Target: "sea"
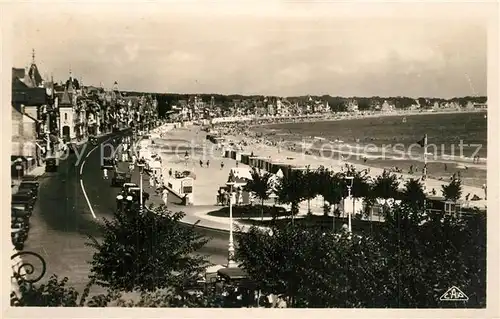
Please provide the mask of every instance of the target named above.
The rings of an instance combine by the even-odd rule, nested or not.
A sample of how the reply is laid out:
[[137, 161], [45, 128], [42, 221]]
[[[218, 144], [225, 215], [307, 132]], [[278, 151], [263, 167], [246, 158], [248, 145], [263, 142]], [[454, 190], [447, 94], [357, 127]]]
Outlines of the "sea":
[[[464, 184], [479, 187], [486, 183], [487, 133], [487, 112], [462, 112], [460, 113], [433, 113], [398, 116], [386, 116], [312, 122], [271, 124], [254, 127], [253, 130], [268, 137], [287, 149], [294, 144], [294, 150], [334, 158], [376, 167], [380, 167], [404, 173], [410, 173], [418, 177], [422, 175], [423, 166], [426, 161], [428, 177], [440, 180], [449, 180], [453, 174], [460, 175]], [[417, 142], [422, 142], [426, 134], [427, 144], [425, 157], [424, 148]]]

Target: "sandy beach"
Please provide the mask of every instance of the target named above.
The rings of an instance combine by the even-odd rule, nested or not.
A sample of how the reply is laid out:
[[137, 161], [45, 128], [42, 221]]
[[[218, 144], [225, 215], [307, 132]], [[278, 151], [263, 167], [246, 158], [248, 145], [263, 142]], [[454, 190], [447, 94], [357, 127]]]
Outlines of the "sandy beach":
[[[161, 155], [163, 164], [163, 175], [166, 179], [169, 169], [181, 171], [188, 170], [195, 174], [194, 186], [194, 205], [214, 205], [216, 201], [216, 195], [219, 187], [224, 185], [227, 180], [230, 169], [236, 166], [236, 161], [223, 157], [224, 150], [206, 140], [207, 133], [201, 130], [199, 126], [187, 126], [168, 130], [163, 137], [157, 136], [153, 137], [155, 144], [156, 152]], [[290, 150], [282, 149], [252, 140], [242, 134], [224, 135], [226, 141], [240, 146], [249, 155], [252, 151], [256, 156], [272, 158], [274, 161], [304, 167], [309, 166], [313, 169], [322, 166], [326, 167], [335, 171], [339, 171], [348, 163], [353, 165], [359, 170], [368, 169], [371, 177], [381, 175], [384, 169], [372, 167], [366, 165], [299, 153]], [[475, 194], [482, 200], [468, 202], [469, 206], [485, 208], [484, 190], [478, 187], [464, 185], [462, 195], [463, 201], [468, 193], [471, 199]], [[441, 196], [441, 186], [448, 182], [428, 178], [424, 183], [426, 191], [429, 195], [434, 188], [436, 195]], [[404, 185], [404, 181], [415, 176], [402, 173], [398, 175], [400, 179], [400, 186]], [[313, 201], [313, 205], [318, 207], [312, 207], [314, 213], [321, 213], [321, 201]], [[186, 151], [190, 154], [187, 162], [184, 157]], [[238, 163], [238, 167], [246, 167], [243, 163]], [[210, 166], [205, 165], [208, 159]], [[203, 163], [203, 168], [200, 164], [200, 159]], [[222, 162], [224, 166], [220, 167]]]

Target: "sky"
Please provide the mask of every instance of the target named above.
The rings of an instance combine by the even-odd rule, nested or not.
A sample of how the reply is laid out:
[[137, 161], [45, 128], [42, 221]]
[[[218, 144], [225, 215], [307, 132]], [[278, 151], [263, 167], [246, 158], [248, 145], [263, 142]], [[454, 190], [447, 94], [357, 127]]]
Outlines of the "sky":
[[36, 53], [36, 62], [42, 75], [60, 81], [69, 78], [69, 71], [86, 85], [101, 85], [109, 89], [116, 80], [121, 90], [181, 93], [255, 94], [285, 96], [328, 94], [334, 96], [376, 96], [447, 97], [471, 95], [486, 95], [487, 79], [487, 25], [484, 18], [485, 8], [475, 10], [456, 4], [427, 5], [337, 4], [315, 4], [271, 2], [267, 5], [253, 5], [238, 1], [231, 4], [220, 2], [160, 3], [145, 5], [91, 4], [18, 6], [12, 22], [12, 61], [15, 67], [25, 67], [30, 63], [32, 48]]

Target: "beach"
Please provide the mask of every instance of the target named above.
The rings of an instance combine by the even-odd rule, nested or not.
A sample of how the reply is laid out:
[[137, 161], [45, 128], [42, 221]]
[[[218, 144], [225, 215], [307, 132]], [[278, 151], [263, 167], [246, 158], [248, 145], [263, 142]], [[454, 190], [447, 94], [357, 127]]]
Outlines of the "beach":
[[[163, 165], [162, 170], [165, 179], [169, 170], [178, 171], [190, 170], [194, 175], [194, 205], [215, 205], [217, 192], [227, 181], [230, 169], [237, 166], [243, 167], [247, 166], [232, 159], [224, 158], [224, 149], [222, 145], [218, 146], [206, 140], [207, 133], [202, 130], [200, 126], [195, 126], [185, 123], [185, 127], [169, 128], [163, 137], [157, 136], [153, 137], [156, 152], [161, 156]], [[354, 165], [357, 170], [368, 169], [370, 177], [381, 175], [384, 169], [367, 165], [354, 161], [346, 161], [337, 159], [327, 158], [281, 148], [271, 142], [264, 143], [261, 138], [255, 139], [246, 132], [222, 135], [226, 140], [226, 148], [231, 143], [249, 154], [253, 152], [257, 156], [270, 158], [277, 162], [286, 163], [290, 165], [315, 168], [323, 166], [337, 172], [344, 168], [346, 163]], [[481, 200], [468, 202], [469, 206], [485, 208], [484, 190], [479, 186], [463, 185], [462, 199], [471, 198], [476, 194]], [[450, 180], [439, 180], [428, 177], [424, 182], [426, 192], [430, 195], [434, 189], [437, 196], [441, 196], [441, 185], [447, 184]], [[400, 179], [400, 186], [404, 185], [404, 181], [417, 176], [403, 172], [397, 174]], [[189, 156], [188, 160], [184, 157], [187, 150]], [[203, 166], [199, 165], [201, 159]], [[208, 160], [210, 167], [206, 166]]]

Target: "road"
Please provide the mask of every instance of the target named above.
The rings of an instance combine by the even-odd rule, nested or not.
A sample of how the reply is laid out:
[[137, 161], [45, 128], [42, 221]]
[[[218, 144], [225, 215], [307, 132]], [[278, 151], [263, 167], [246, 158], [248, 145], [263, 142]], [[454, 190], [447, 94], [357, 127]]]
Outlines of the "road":
[[[45, 280], [52, 274], [56, 274], [60, 277], [69, 277], [69, 284], [81, 291], [87, 282], [90, 267], [88, 263], [92, 258], [93, 250], [85, 245], [88, 234], [99, 238], [98, 224], [103, 218], [111, 218], [116, 207], [115, 199], [119, 189], [110, 186], [110, 180], [104, 180], [101, 168], [101, 145], [95, 146], [86, 143], [81, 150], [82, 155], [78, 156], [74, 154], [70, 155], [66, 160], [60, 162], [59, 170], [55, 173], [47, 173], [40, 178], [40, 189], [39, 197], [30, 222], [31, 226], [29, 237], [25, 244], [25, 249], [39, 253], [44, 257], [47, 263], [47, 274]], [[197, 232], [212, 239], [198, 252], [208, 257], [209, 261], [215, 264], [221, 264], [227, 262], [227, 232], [206, 229], [196, 228]], [[104, 156], [109, 156], [111, 148], [107, 147], [102, 149]], [[113, 144], [109, 137], [99, 138], [99, 141]], [[85, 195], [82, 189], [82, 184], [92, 208], [90, 209]]]

